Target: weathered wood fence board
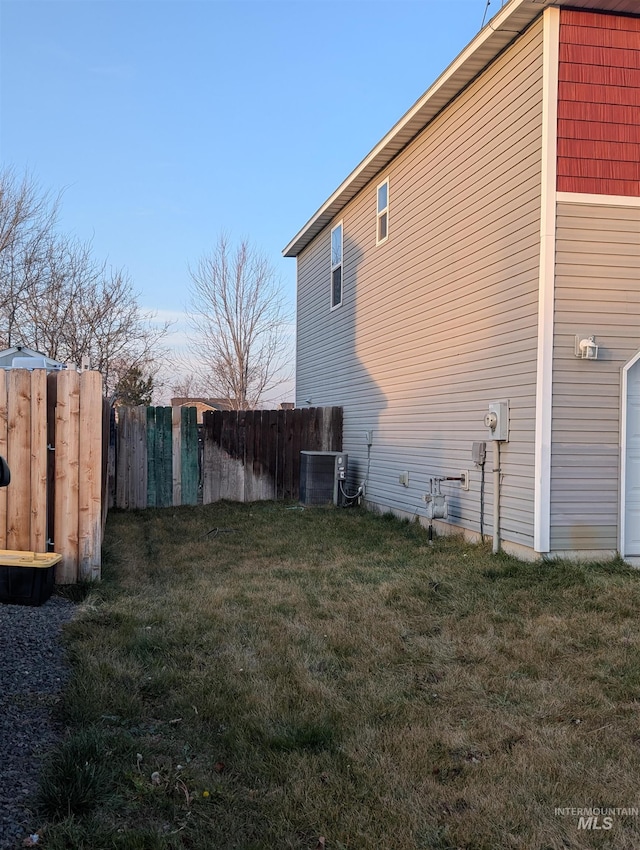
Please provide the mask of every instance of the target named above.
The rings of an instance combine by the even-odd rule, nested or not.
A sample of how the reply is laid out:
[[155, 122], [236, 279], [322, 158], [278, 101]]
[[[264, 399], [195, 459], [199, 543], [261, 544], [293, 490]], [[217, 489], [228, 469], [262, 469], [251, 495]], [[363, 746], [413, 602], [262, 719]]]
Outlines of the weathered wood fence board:
[[[214, 502], [223, 499], [243, 502], [282, 499], [297, 499], [299, 495], [300, 455], [301, 450], [340, 451], [342, 447], [342, 409], [338, 407], [285, 410], [223, 411], [205, 412], [199, 437], [195, 408], [118, 408], [117, 463], [114, 506], [125, 509]], [[139, 488], [141, 463], [145, 466], [145, 488]]]
[[100, 578], [102, 536], [103, 424], [102, 379], [100, 373], [67, 370], [49, 375], [42, 369], [0, 371], [0, 453], [7, 458], [11, 472], [11, 484], [0, 493], [0, 548], [39, 552], [56, 551], [63, 557], [56, 571], [56, 582], [73, 583], [80, 578]]
[[102, 447], [103, 439], [103, 404], [101, 375], [96, 372], [85, 371], [80, 374], [80, 427], [79, 450], [78, 537], [78, 578], [82, 580], [92, 580], [100, 577], [101, 568], [100, 547], [102, 539], [102, 483], [103, 461]]
[[35, 370], [31, 378], [31, 470], [31, 521], [29, 550], [36, 552], [47, 552], [47, 484], [48, 476], [47, 423], [47, 376], [45, 370]]
[[171, 407], [142, 407], [118, 407], [116, 415], [116, 473], [114, 507], [125, 509], [140, 509], [148, 507], [166, 507], [179, 504], [197, 504], [199, 479], [198, 462], [198, 429], [195, 409], [180, 408], [176, 414]]
[[56, 454], [55, 493], [54, 546], [60, 541], [64, 541], [63, 559], [55, 571], [60, 583], [66, 584], [75, 582], [77, 578], [78, 552], [79, 446], [80, 405], [79, 400], [79, 376], [77, 372], [67, 371], [59, 373], [58, 382], [56, 412], [56, 439], [55, 450]]
[[306, 408], [290, 410], [222, 411], [205, 412], [203, 419], [203, 503], [225, 499], [236, 501], [247, 501], [277, 499], [297, 499], [299, 495], [300, 456], [301, 450], [340, 451], [342, 444], [342, 408]]
[[[147, 437], [148, 431], [146, 406], [117, 409], [116, 448], [116, 473], [114, 506], [130, 509], [146, 508], [148, 483], [147, 474]], [[155, 488], [155, 475], [151, 486]]]
[[172, 450], [173, 472], [173, 504], [178, 505], [182, 504], [182, 454], [181, 450], [182, 432], [182, 408], [176, 406], [172, 411]]
[[141, 507], [167, 507], [173, 505], [173, 430], [172, 411], [171, 407], [148, 407], [147, 412], [147, 477], [148, 481], [146, 499], [146, 504]]
[[199, 474], [199, 456], [197, 416], [197, 408], [185, 408], [181, 421], [179, 461], [181, 473], [181, 503], [185, 505], [194, 505], [198, 503]]

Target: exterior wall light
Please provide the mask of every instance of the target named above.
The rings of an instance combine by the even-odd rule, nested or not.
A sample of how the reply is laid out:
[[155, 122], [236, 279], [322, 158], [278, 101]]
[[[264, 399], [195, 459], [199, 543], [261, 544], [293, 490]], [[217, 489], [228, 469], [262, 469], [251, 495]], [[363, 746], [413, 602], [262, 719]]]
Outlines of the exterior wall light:
[[583, 359], [594, 360], [598, 360], [598, 346], [595, 342], [595, 336], [589, 336], [591, 337], [581, 339], [579, 335], [575, 335], [575, 356]]

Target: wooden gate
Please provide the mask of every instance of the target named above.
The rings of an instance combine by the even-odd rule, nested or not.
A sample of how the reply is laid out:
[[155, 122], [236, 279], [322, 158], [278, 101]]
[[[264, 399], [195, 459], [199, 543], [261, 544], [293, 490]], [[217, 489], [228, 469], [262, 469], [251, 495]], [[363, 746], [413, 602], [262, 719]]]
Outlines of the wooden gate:
[[63, 556], [56, 570], [56, 582], [68, 584], [81, 579], [100, 578], [103, 519], [102, 503], [103, 429], [102, 377], [99, 372], [65, 370], [48, 375], [44, 369], [0, 371], [0, 453], [7, 458], [11, 473], [11, 484], [0, 491], [0, 548], [40, 552], [55, 551]]
[[197, 504], [199, 489], [199, 440], [196, 408], [140, 407], [119, 407], [116, 411], [116, 462], [114, 507], [126, 509], [137, 509]]

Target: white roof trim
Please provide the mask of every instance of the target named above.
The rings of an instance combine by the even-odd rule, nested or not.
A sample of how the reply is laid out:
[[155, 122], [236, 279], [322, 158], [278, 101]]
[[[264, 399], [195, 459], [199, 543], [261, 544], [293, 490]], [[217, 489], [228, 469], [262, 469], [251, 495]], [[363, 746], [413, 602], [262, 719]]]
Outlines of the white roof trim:
[[284, 257], [296, 257], [327, 224], [339, 214], [348, 202], [384, 168], [449, 103], [549, 6], [570, 6], [599, 11], [640, 14], [640, 0], [510, 0], [488, 23], [406, 114], [396, 124], [334, 192], [283, 250]]

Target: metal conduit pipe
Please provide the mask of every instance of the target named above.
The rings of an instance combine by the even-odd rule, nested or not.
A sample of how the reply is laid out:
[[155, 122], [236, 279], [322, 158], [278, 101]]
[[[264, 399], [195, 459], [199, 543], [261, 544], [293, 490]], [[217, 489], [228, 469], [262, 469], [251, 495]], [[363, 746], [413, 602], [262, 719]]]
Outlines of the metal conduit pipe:
[[500, 552], [500, 442], [494, 439], [493, 444], [493, 545], [492, 550], [494, 554]]

